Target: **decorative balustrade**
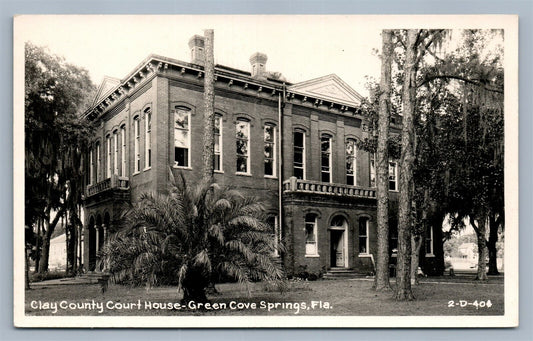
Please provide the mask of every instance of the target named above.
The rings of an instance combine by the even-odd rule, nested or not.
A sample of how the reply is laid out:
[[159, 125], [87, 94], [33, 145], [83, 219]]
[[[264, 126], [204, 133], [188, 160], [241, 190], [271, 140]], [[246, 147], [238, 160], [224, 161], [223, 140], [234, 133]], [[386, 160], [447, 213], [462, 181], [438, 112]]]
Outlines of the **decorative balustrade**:
[[121, 177], [115, 174], [111, 177], [92, 185], [87, 186], [87, 192], [86, 190], [87, 197], [95, 195], [111, 189], [129, 189], [129, 177]]
[[283, 192], [299, 192], [320, 194], [353, 197], [376, 198], [376, 190], [371, 188], [366, 188], [348, 185], [313, 181], [297, 179], [296, 177], [292, 177], [288, 180], [284, 181], [283, 186]]

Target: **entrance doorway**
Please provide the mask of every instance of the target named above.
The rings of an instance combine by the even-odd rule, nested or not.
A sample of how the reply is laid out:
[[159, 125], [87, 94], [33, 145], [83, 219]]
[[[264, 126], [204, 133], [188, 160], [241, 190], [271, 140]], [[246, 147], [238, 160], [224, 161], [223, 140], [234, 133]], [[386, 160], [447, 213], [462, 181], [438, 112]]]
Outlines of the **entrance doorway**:
[[337, 267], [348, 268], [348, 241], [347, 230], [348, 225], [345, 218], [341, 216], [337, 216], [332, 219], [330, 230], [330, 267]]

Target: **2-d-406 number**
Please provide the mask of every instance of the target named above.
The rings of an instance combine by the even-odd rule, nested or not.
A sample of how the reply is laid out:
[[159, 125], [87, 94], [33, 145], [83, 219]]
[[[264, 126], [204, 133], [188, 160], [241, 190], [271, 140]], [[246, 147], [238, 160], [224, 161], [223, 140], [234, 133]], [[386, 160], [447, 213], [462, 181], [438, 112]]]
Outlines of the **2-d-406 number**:
[[492, 307], [493, 304], [492, 304], [491, 300], [483, 301], [485, 300], [479, 300], [481, 301], [476, 300], [472, 302], [468, 302], [467, 300], [459, 300], [457, 301], [451, 300], [449, 301], [448, 302], [448, 306], [449, 308], [458, 307], [464, 308], [469, 306], [473, 306], [477, 309], [482, 308], [488, 308]]

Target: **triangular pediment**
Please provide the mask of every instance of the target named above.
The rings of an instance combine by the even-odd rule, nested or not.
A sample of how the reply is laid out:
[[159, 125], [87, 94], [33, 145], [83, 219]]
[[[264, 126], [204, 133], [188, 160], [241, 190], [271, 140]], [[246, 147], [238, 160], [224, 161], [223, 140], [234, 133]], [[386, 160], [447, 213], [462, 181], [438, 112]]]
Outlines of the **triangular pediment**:
[[94, 106], [107, 97], [110, 93], [113, 90], [120, 84], [120, 80], [116, 78], [105, 76], [98, 89], [94, 98], [92, 106], [93, 105]]
[[324, 100], [356, 106], [360, 105], [362, 98], [363, 97], [335, 74], [331, 74], [326, 76], [294, 84], [286, 89], [289, 91], [312, 97], [319, 98]]

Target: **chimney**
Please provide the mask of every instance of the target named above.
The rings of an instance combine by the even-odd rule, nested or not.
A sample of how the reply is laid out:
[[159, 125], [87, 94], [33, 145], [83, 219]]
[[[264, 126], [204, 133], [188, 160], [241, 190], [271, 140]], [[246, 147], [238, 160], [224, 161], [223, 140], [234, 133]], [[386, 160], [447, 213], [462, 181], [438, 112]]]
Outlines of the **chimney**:
[[204, 51], [205, 43], [205, 36], [195, 35], [194, 36], [190, 38], [188, 44], [191, 51], [191, 63], [195, 64], [204, 65], [205, 61], [205, 55]]
[[251, 56], [249, 60], [251, 64], [252, 68], [251, 75], [255, 78], [266, 78], [266, 65], [267, 59], [268, 59], [266, 54], [258, 52], [256, 52]]

